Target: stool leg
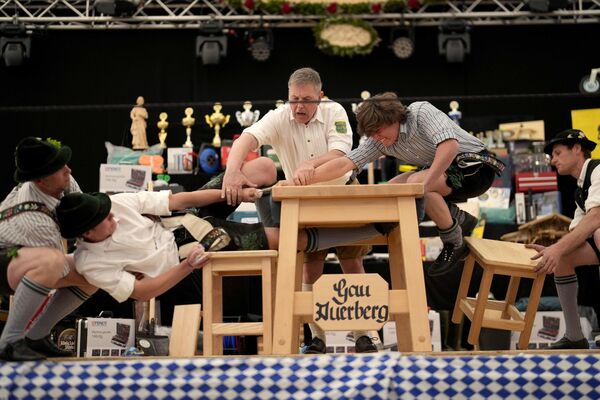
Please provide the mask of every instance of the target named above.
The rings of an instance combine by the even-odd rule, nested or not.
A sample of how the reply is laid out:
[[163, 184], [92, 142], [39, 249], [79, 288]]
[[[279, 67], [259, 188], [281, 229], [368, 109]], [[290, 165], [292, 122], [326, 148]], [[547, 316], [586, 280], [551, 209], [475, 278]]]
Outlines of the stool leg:
[[487, 268], [484, 268], [484, 272], [482, 278], [476, 302], [473, 318], [471, 322], [471, 326], [468, 337], [468, 342], [478, 347], [479, 347], [479, 337], [487, 304], [488, 297], [494, 273]]
[[463, 314], [460, 308], [460, 304], [463, 299], [466, 299], [474, 267], [475, 259], [473, 255], [470, 253], [464, 263], [463, 270], [459, 287], [452, 316], [452, 322], [456, 324], [461, 324]]
[[534, 280], [527, 308], [525, 314], [523, 331], [521, 332], [518, 343], [519, 349], [527, 349], [533, 325], [539, 302], [545, 279], [545, 275], [542, 274], [537, 276]]
[[[213, 290], [212, 299], [213, 323], [223, 323], [223, 292], [222, 288], [223, 276], [219, 274], [215, 274], [213, 278]], [[215, 336], [213, 333], [213, 344], [212, 348], [215, 355], [223, 355], [223, 336]]]
[[505, 299], [505, 306], [502, 315], [502, 319], [509, 319], [510, 317], [508, 311], [510, 306], [515, 304], [516, 297], [521, 278], [517, 276], [512, 276], [509, 283]]
[[272, 354], [272, 286], [271, 259], [262, 259], [262, 296], [263, 302], [262, 306], [263, 322], [263, 354]]
[[214, 340], [212, 332], [213, 316], [213, 284], [212, 261], [202, 268], [203, 277], [202, 281], [203, 285], [202, 293], [203, 321], [202, 323], [203, 327], [203, 356], [209, 356], [213, 355], [213, 340]]

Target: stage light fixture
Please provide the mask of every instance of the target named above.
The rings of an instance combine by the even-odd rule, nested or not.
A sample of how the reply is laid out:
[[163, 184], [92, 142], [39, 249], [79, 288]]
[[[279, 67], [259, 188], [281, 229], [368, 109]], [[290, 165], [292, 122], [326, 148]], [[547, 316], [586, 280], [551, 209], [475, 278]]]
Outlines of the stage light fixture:
[[142, 2], [142, 0], [95, 0], [93, 5], [96, 12], [106, 15], [111, 16], [129, 16], [133, 15], [138, 8]]
[[0, 24], [0, 54], [3, 59], [6, 67], [21, 66], [24, 60], [30, 57], [31, 51], [31, 39], [28, 34], [24, 25], [16, 23]]
[[397, 58], [402, 59], [407, 59], [411, 57], [414, 52], [415, 46], [414, 33], [414, 29], [406, 27], [399, 27], [395, 28], [392, 28], [390, 32], [390, 47], [393, 53]]
[[445, 21], [439, 28], [440, 32], [438, 35], [438, 50], [440, 55], [445, 55], [448, 63], [456, 63], [463, 62], [465, 54], [470, 54], [471, 47], [470, 38], [469, 27], [464, 20], [457, 19]]
[[222, 21], [216, 20], [212, 20], [203, 23], [201, 26], [201, 35], [197, 36], [196, 41], [196, 56], [202, 59], [202, 63], [205, 65], [216, 65], [220, 63], [221, 57], [225, 57], [227, 54], [227, 37], [223, 32], [223, 25]]
[[266, 61], [270, 58], [273, 47], [273, 42], [274, 42], [272, 30], [268, 29], [254, 29], [247, 32], [248, 45], [249, 45], [248, 49], [255, 60], [262, 62]]

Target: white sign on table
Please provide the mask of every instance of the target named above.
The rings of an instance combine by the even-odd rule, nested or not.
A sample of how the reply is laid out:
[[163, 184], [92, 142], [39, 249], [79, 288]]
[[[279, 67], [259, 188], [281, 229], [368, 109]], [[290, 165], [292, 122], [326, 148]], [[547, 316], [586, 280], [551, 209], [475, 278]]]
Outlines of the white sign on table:
[[106, 164], [101, 164], [100, 169], [100, 184], [99, 191], [107, 193], [136, 192], [146, 190], [151, 179], [152, 175], [150, 166], [132, 165]]

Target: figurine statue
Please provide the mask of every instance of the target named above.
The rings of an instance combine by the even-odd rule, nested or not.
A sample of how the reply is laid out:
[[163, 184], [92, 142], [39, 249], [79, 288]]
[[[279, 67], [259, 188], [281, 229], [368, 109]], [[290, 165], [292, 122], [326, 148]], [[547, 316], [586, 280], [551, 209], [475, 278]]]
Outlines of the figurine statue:
[[162, 112], [159, 116], [160, 121], [157, 124], [157, 126], [160, 130], [158, 136], [161, 148], [167, 148], [165, 141], [167, 137], [167, 132], [164, 130], [168, 128], [169, 124], [166, 120], [168, 118], [168, 114], [166, 112]]
[[458, 110], [460, 104], [456, 101], [451, 101], [450, 104], [450, 109], [452, 109], [448, 112], [448, 116], [458, 125], [460, 125], [460, 120], [462, 117], [462, 112]]
[[[371, 97], [371, 95], [369, 91], [368, 91], [365, 90], [361, 92], [360, 96], [364, 103], [365, 99], [366, 100]], [[358, 107], [363, 103], [361, 102], [357, 104], [356, 103], [352, 103], [352, 111], [355, 115], [356, 114]]]
[[193, 111], [192, 107], [187, 107], [184, 112], [186, 116], [182, 120], [182, 125], [187, 128], [186, 129], [186, 140], [184, 144], [183, 145], [184, 148], [193, 148], [193, 144], [191, 140], [191, 128], [195, 123], [195, 118], [192, 117]]
[[144, 103], [144, 98], [140, 96], [136, 99], [136, 104], [130, 112], [130, 117], [132, 121], [130, 131], [132, 135], [132, 148], [135, 150], [144, 150], [149, 147], [147, 142], [146, 131], [148, 115], [147, 110], [143, 107]]
[[242, 128], [248, 127], [258, 121], [260, 114], [260, 110], [251, 111], [252, 105], [251, 101], [244, 101], [243, 106], [244, 112], [237, 111], [235, 115], [238, 122]]
[[215, 133], [212, 144], [215, 147], [221, 147], [220, 129], [226, 125], [229, 121], [231, 115], [225, 115], [221, 113], [222, 105], [218, 102], [213, 105], [214, 112], [210, 115], [205, 115], [205, 119], [207, 124], [212, 128], [214, 127]]

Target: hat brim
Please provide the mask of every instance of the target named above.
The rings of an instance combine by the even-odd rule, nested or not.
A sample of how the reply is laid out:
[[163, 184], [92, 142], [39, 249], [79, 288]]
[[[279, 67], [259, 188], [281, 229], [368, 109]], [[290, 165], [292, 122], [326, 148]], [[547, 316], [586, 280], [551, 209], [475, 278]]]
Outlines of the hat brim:
[[20, 183], [42, 178], [49, 176], [61, 169], [65, 165], [70, 161], [72, 154], [72, 149], [68, 146], [62, 146], [59, 150], [55, 158], [48, 165], [44, 166], [44, 168], [37, 171], [31, 171], [25, 172], [18, 169], [15, 172], [14, 177], [15, 181]]
[[86, 232], [94, 228], [102, 222], [107, 217], [110, 212], [112, 204], [109, 196], [104, 193], [99, 192], [95, 193], [87, 193], [98, 200], [98, 207], [95, 213], [87, 219], [81, 222], [77, 228], [65, 229], [61, 226], [61, 234], [64, 238], [69, 239], [77, 238]]
[[582, 148], [590, 151], [594, 150], [597, 144], [594, 142], [586, 138], [558, 138], [552, 140], [546, 144], [544, 148], [544, 152], [549, 155], [552, 155], [554, 145], [559, 144], [573, 144], [577, 143], [581, 145]]

